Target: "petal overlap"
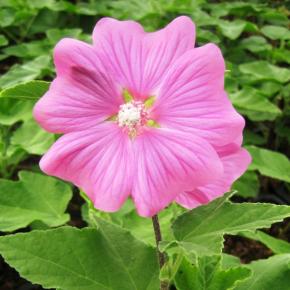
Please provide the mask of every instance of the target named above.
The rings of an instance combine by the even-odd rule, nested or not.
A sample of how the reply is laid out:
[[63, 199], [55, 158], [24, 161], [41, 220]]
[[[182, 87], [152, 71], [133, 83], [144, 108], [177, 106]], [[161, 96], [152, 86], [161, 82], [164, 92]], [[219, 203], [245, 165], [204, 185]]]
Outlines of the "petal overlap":
[[219, 153], [220, 158], [223, 164], [224, 172], [220, 178], [213, 182], [207, 185], [195, 188], [190, 191], [183, 192], [176, 198], [176, 202], [189, 209], [194, 208], [203, 204], [207, 204], [207, 203], [229, 191], [233, 182], [239, 178], [246, 170], [251, 161], [251, 158], [248, 152], [244, 149], [239, 147], [235, 144], [229, 144], [223, 148], [220, 148]]
[[160, 91], [158, 95], [156, 103], [153, 109], [152, 114], [159, 124], [167, 127], [190, 132], [204, 138], [213, 145], [218, 146], [222, 146], [233, 141], [241, 134], [244, 126], [244, 120], [234, 109], [224, 91], [224, 80], [225, 64], [221, 53], [218, 47], [212, 44], [193, 49], [187, 52], [172, 65], [161, 85]]
[[136, 172], [132, 190], [132, 196], [137, 208], [138, 213], [143, 216], [151, 216], [165, 207], [174, 200], [177, 195], [184, 190], [194, 188], [198, 186], [204, 185], [217, 179], [221, 176], [223, 169], [222, 164], [216, 152], [211, 145], [204, 140], [196, 136], [195, 138], [188, 134], [172, 130], [164, 129], [151, 129], [140, 136], [133, 142], [134, 148]]
[[138, 99], [143, 99], [155, 93], [159, 85], [161, 80], [173, 62], [187, 51], [194, 47], [195, 29], [193, 22], [187, 17], [183, 16], [177, 18], [164, 28], [156, 32], [149, 33], [145, 33], [141, 25], [133, 21], [120, 21], [110, 18], [102, 18], [96, 25], [93, 35], [94, 45], [101, 59], [107, 66], [110, 72], [121, 86], [127, 89]]
[[54, 51], [54, 59], [57, 73], [57, 77], [52, 83], [48, 92], [39, 100], [34, 108], [34, 117], [40, 123], [42, 127], [48, 131], [56, 133], [66, 133], [86, 129], [91, 127], [104, 120], [117, 112], [122, 101], [121, 91], [110, 75], [106, 73], [104, 68], [102, 68], [97, 55], [94, 50], [93, 47], [83, 42], [70, 39], [64, 39], [59, 42]]

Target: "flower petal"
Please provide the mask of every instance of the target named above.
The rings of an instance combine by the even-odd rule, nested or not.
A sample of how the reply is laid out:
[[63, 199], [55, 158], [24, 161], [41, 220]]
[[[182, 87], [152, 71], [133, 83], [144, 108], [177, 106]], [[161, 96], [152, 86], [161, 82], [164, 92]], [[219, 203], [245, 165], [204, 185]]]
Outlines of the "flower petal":
[[127, 89], [138, 99], [142, 99], [153, 94], [163, 76], [173, 62], [186, 51], [194, 47], [195, 29], [193, 22], [187, 17], [183, 16], [177, 18], [164, 28], [156, 32], [150, 33], [145, 33], [142, 27], [137, 22], [131, 21], [120, 21], [110, 18], [102, 18], [96, 25], [93, 34], [94, 45], [104, 63], [108, 66], [111, 73], [121, 86]]
[[207, 185], [195, 188], [194, 190], [188, 191], [182, 193], [176, 198], [176, 202], [189, 209], [191, 209], [200, 205], [205, 204], [229, 191], [233, 182], [239, 178], [246, 170], [251, 161], [251, 157], [245, 149], [237, 147], [235, 144], [231, 144], [222, 150], [221, 153], [219, 152], [224, 169], [224, 173], [222, 177], [211, 183]]
[[190, 134], [180, 132], [166, 129], [151, 129], [146, 131], [135, 139], [133, 144], [135, 155], [135, 175], [132, 192], [132, 196], [140, 216], [152, 216], [172, 202], [180, 192], [203, 185], [218, 178], [222, 173], [223, 170], [221, 162], [215, 150], [204, 140], [198, 137], [194, 137]]
[[221, 146], [231, 142], [239, 136], [240, 136], [244, 126], [244, 120], [235, 110], [232, 106], [224, 91], [224, 75], [225, 67], [222, 55], [218, 47], [212, 44], [208, 44], [199, 48], [192, 49], [176, 61], [171, 67], [161, 85], [160, 91], [151, 114], [158, 123], [164, 126], [171, 128], [187, 131], [204, 138], [213, 145]]
[[122, 132], [118, 126], [111, 123], [105, 123], [90, 129], [79, 132], [74, 132], [66, 134], [59, 139], [44, 156], [41, 160], [40, 165], [41, 169], [46, 173], [71, 182], [83, 189], [93, 202], [96, 208], [106, 211], [115, 211], [119, 209], [131, 192], [133, 166], [131, 142], [127, 135]]
[[58, 77], [52, 83], [48, 92], [39, 100], [34, 108], [34, 117], [40, 123], [42, 127], [48, 131], [56, 133], [65, 133], [89, 128], [117, 112], [122, 101], [121, 92], [109, 75], [105, 73], [98, 61], [98, 57], [91, 46], [83, 42], [70, 39], [64, 39], [57, 44], [54, 54], [54, 58]]

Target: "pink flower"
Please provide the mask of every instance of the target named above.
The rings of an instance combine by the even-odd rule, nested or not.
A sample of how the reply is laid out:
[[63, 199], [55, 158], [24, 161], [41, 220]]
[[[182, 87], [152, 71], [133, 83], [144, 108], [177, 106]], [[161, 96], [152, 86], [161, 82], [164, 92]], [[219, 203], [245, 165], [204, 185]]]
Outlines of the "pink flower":
[[199, 48], [194, 48], [195, 27], [189, 17], [179, 17], [163, 29], [153, 33], [146, 33], [138, 23], [131, 21], [119, 21], [105, 17], [97, 23], [93, 33], [93, 45], [71, 39], [63, 39], [55, 46], [54, 59], [57, 75], [48, 92], [39, 100], [34, 109], [34, 116], [43, 128], [50, 132], [63, 134], [41, 160], [40, 167], [46, 173], [72, 182], [77, 186], [83, 189], [93, 202], [96, 208], [106, 211], [117, 211], [130, 195], [133, 200], [140, 216], [152, 216], [175, 200], [184, 206], [190, 208], [209, 201], [227, 191], [233, 181], [245, 171], [250, 161], [249, 155], [236, 140], [241, 137], [245, 121], [233, 108], [224, 91], [224, 80], [225, 64], [219, 48], [213, 44], [208, 44]]

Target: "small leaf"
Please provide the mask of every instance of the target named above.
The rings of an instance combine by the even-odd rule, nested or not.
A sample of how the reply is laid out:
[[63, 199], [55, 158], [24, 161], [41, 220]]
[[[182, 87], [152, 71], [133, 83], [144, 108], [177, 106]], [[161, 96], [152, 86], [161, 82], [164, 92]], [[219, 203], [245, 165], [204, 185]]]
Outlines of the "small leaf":
[[245, 232], [241, 235], [251, 239], [256, 240], [264, 244], [276, 254], [290, 254], [290, 243], [288, 243], [288, 242], [271, 236], [261, 231], [258, 231], [254, 232]]
[[290, 182], [290, 162], [288, 158], [284, 155], [278, 152], [273, 151], [266, 149], [260, 148], [253, 146], [247, 146], [247, 147], [253, 159], [251, 164], [249, 168], [251, 170], [257, 170], [263, 175], [281, 180], [283, 181]]
[[252, 171], [248, 171], [233, 184], [232, 189], [237, 191], [237, 194], [245, 198], [251, 198], [256, 197], [259, 191], [259, 181], [256, 173]]
[[60, 288], [63, 290], [94, 290], [98, 289], [103, 290], [132, 290], [154, 290], [158, 289], [158, 264], [155, 249], [142, 243], [131, 236], [130, 233], [117, 226], [100, 221], [99, 229], [86, 228], [81, 230], [70, 227], [65, 227], [52, 230], [40, 231], [34, 231], [29, 233], [6, 236], [0, 238], [0, 252], [6, 261], [19, 272], [21, 276], [34, 283], [40, 284], [45, 288]]
[[226, 195], [213, 201], [207, 205], [196, 208], [182, 215], [175, 220], [172, 227], [175, 237], [180, 245], [190, 253], [194, 253], [199, 256], [220, 253], [223, 246], [223, 234], [236, 234], [243, 231], [253, 231], [256, 229], [270, 226], [271, 224], [282, 220], [290, 215], [290, 207], [258, 203], [246, 203], [236, 204], [228, 201], [229, 194]]
[[7, 125], [11, 125], [19, 121], [24, 121], [32, 118], [32, 109], [34, 105], [34, 101], [28, 101], [15, 100], [11, 98], [0, 98], [0, 124]]
[[255, 62], [246, 63], [239, 65], [239, 68], [242, 73], [250, 75], [249, 76], [249, 81], [274, 80], [278, 82], [283, 83], [284, 83], [290, 80], [290, 70], [276, 66], [272, 65], [269, 63], [265, 61], [253, 61]]
[[48, 82], [36, 80], [24, 83], [19, 84], [9, 88], [5, 89], [0, 92], [0, 98], [10, 98], [24, 100], [32, 100], [36, 101], [48, 90], [50, 83]]
[[8, 40], [4, 35], [0, 34], [0, 48], [1, 46], [5, 46], [10, 42]]
[[11, 138], [11, 145], [15, 145], [20, 147], [30, 154], [34, 154], [41, 155], [45, 153], [50, 147], [54, 143], [55, 139], [54, 135], [45, 131], [41, 128], [39, 126], [32, 118], [21, 125], [13, 134]]
[[263, 119], [272, 119], [276, 117], [281, 114], [281, 110], [275, 105], [269, 101], [266, 97], [262, 95], [259, 91], [249, 87], [246, 87], [241, 90], [234, 93], [230, 94], [230, 98], [235, 107], [239, 110], [240, 109], [245, 114], [249, 116], [249, 118], [255, 117], [256, 115], [259, 116], [259, 113], [266, 113], [263, 115]]
[[204, 257], [198, 259], [197, 265], [191, 264], [188, 260], [184, 259], [179, 269], [175, 278], [176, 285], [178, 290], [200, 289], [213, 290], [224, 290], [233, 289], [237, 284], [246, 279], [250, 276], [251, 272], [248, 268], [239, 266], [239, 267], [230, 268], [225, 270], [221, 269], [220, 261], [220, 257], [211, 256], [211, 257], [204, 256]]
[[286, 254], [282, 255], [276, 255], [265, 260], [259, 260], [252, 263], [246, 266], [253, 271], [253, 275], [248, 279], [244, 282], [238, 285], [234, 290], [256, 290], [269, 289], [289, 290], [290, 278], [290, 269], [289, 265], [290, 261], [290, 254]]
[[246, 38], [241, 41], [241, 46], [254, 53], [264, 51], [271, 50], [271, 45], [267, 42], [265, 38], [260, 36], [251, 36], [247, 38]]
[[13, 181], [4, 179], [0, 180], [0, 231], [13, 231], [27, 226], [34, 221], [39, 220], [52, 227], [61, 225], [65, 223], [69, 220], [69, 214], [64, 213], [68, 203], [72, 196], [72, 194], [70, 186], [54, 178], [30, 172], [23, 171], [19, 173], [19, 181]]
[[45, 55], [44, 56], [40, 56], [31, 61], [28, 62], [22, 65], [17, 64], [12, 66], [8, 72], [4, 74], [0, 77], [0, 88], [4, 89], [13, 86], [22, 82], [27, 82], [35, 79], [41, 76], [43, 72], [49, 68], [51, 58], [49, 56]]
[[241, 20], [237, 20], [231, 21], [222, 20], [218, 22], [218, 26], [219, 26], [222, 32], [222, 34], [230, 39], [234, 40], [238, 38], [241, 34], [245, 28], [247, 23], [245, 21]]
[[261, 31], [264, 35], [273, 40], [284, 39], [290, 39], [290, 34], [289, 30], [285, 27], [270, 25], [268, 25], [261, 28]]

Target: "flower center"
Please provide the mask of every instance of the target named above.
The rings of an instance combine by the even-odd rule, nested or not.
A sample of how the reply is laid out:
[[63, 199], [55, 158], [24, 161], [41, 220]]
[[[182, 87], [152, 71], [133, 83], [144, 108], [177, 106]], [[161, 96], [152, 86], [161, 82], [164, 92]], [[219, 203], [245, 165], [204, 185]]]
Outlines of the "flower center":
[[117, 121], [119, 126], [124, 128], [128, 133], [130, 137], [134, 137], [137, 136], [141, 128], [147, 123], [148, 119], [148, 113], [143, 103], [144, 102], [136, 101], [131, 101], [120, 106], [119, 113], [118, 111]]

